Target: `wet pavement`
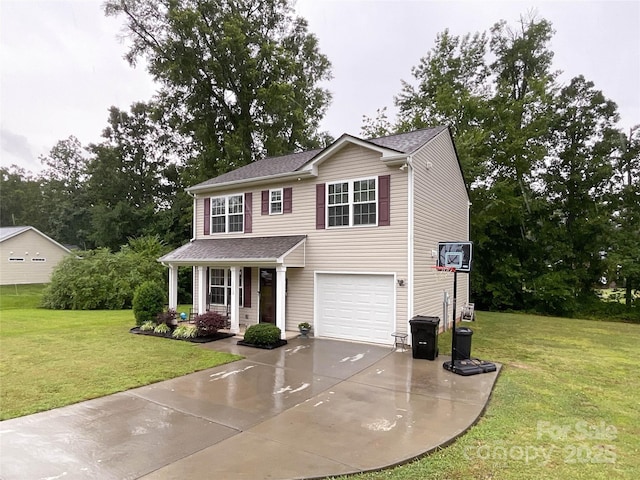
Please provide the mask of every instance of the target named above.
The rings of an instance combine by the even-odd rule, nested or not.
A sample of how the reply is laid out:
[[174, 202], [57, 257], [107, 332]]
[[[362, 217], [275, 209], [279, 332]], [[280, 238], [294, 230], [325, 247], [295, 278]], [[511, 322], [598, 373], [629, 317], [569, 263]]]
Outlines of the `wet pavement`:
[[203, 479], [207, 478], [242, 479], [284, 479], [313, 478], [378, 469], [402, 463], [432, 450], [462, 434], [481, 416], [499, 372], [462, 377], [442, 369], [442, 362], [451, 359], [442, 355], [435, 361], [412, 359], [411, 351], [395, 352], [389, 347], [321, 339], [296, 339], [285, 346], [271, 351], [238, 346], [232, 338], [197, 347], [242, 354], [244, 360], [121, 393], [41, 413], [0, 422], [0, 476], [3, 480], [22, 479]]

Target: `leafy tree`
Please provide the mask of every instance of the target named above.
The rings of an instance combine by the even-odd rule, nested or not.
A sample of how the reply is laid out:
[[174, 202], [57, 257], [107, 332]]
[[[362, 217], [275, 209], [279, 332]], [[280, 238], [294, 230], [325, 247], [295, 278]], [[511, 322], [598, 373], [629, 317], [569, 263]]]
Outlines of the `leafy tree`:
[[319, 52], [317, 38], [308, 32], [306, 20], [294, 16], [291, 0], [108, 0], [105, 5], [106, 16], [124, 16], [128, 36], [131, 42], [126, 58], [133, 65], [141, 57], [146, 58], [149, 71], [162, 86], [159, 98], [177, 128], [193, 140], [193, 147], [198, 159], [194, 164], [199, 179], [211, 177], [246, 164], [265, 155], [276, 155], [319, 146], [328, 137], [318, 132], [319, 123], [330, 101], [330, 93], [318, 85], [330, 77], [330, 61]]
[[618, 157], [618, 161], [614, 163], [614, 175], [615, 185], [612, 197], [614, 209], [612, 218], [613, 230], [610, 255], [611, 265], [611, 274], [607, 277], [619, 280], [625, 286], [625, 303], [629, 309], [633, 306], [632, 293], [640, 287], [640, 232], [640, 126], [635, 126], [630, 130], [628, 138], [621, 134], [621, 153]]
[[399, 110], [397, 131], [409, 131], [439, 124], [449, 125], [456, 140], [456, 144], [468, 186], [475, 179], [481, 176], [483, 161], [487, 154], [483, 150], [486, 135], [483, 126], [490, 91], [488, 81], [490, 72], [485, 60], [487, 45], [486, 34], [452, 36], [447, 29], [436, 37], [434, 46], [412, 71], [416, 85], [403, 80], [401, 93], [395, 98], [395, 103]]
[[47, 229], [47, 213], [45, 209], [41, 208], [43, 204], [40, 181], [28, 172], [14, 164], [9, 167], [0, 167], [0, 226], [32, 226], [46, 233]]
[[135, 102], [128, 113], [112, 106], [109, 111], [109, 124], [103, 133], [104, 141], [97, 145], [91, 145], [90, 149], [94, 156], [88, 166], [88, 178], [87, 186], [89, 201], [92, 206], [91, 212], [92, 228], [91, 238], [95, 244], [116, 250], [131, 237], [154, 234], [159, 231], [156, 227], [159, 213], [171, 208], [177, 186], [167, 181], [167, 172], [175, 172], [175, 167], [171, 162], [176, 161], [171, 150], [172, 143], [167, 138], [157, 120], [157, 111], [153, 105]]
[[47, 223], [44, 231], [59, 242], [85, 247], [89, 236], [89, 210], [84, 187], [86, 180], [87, 159], [85, 155], [81, 144], [76, 137], [71, 137], [57, 142], [52, 148], [47, 156], [41, 157], [41, 161], [46, 168], [39, 176], [43, 194], [43, 207], [46, 211]]
[[[534, 295], [539, 296], [541, 285], [548, 289], [550, 279], [559, 279], [555, 284], [563, 283], [561, 301], [551, 301], [552, 294], [543, 294], [547, 304], [558, 304], [552, 312], [557, 313], [568, 313], [579, 309], [579, 299], [585, 300], [592, 295], [593, 288], [606, 274], [606, 265], [604, 253], [608, 249], [611, 237], [610, 222], [612, 210], [610, 201], [612, 170], [611, 159], [618, 146], [618, 132], [613, 126], [618, 119], [617, 108], [613, 102], [605, 98], [601, 91], [595, 89], [593, 84], [579, 75], [560, 91], [555, 101], [555, 109], [550, 127], [551, 135], [546, 168], [540, 177], [543, 184], [544, 206], [541, 210], [541, 228], [536, 240], [539, 245], [538, 251], [542, 256], [537, 260], [542, 267], [537, 278], [533, 278]], [[558, 291], [560, 286], [550, 286]]]

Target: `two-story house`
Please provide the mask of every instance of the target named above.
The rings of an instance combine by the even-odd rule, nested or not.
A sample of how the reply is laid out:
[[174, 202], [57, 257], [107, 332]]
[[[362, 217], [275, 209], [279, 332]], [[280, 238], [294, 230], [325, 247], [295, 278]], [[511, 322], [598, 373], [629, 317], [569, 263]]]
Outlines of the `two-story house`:
[[[344, 134], [327, 148], [260, 160], [189, 188], [194, 202], [193, 237], [189, 243], [158, 259], [169, 267], [169, 307], [177, 307], [177, 268], [190, 267], [194, 270], [193, 306], [196, 313], [220, 306], [228, 313], [232, 332], [239, 332], [240, 323], [274, 322], [282, 331], [296, 331], [299, 322], [311, 322], [315, 336], [387, 344], [393, 344], [392, 332], [410, 332], [409, 321], [414, 315], [443, 315], [443, 288], [451, 293], [453, 279], [435, 277], [437, 243], [446, 240], [469, 240], [469, 198], [449, 128], [442, 126], [367, 140]], [[468, 275], [458, 276], [458, 306], [468, 302]]]

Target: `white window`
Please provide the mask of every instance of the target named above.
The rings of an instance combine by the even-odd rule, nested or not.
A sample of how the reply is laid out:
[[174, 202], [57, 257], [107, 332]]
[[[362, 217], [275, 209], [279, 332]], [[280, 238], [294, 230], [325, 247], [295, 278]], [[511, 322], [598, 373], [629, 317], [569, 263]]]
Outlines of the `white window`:
[[32, 260], [30, 261], [35, 262], [46, 262], [46, 258], [38, 257], [34, 257], [30, 259]]
[[[231, 300], [231, 269], [224, 269], [212, 268], [210, 271], [210, 303], [216, 305], [229, 305]], [[239, 270], [239, 302], [240, 306], [243, 306], [244, 294], [242, 269]]]
[[25, 260], [24, 258], [20, 257], [9, 257], [8, 261], [11, 262], [24, 262]]
[[279, 214], [283, 213], [283, 189], [275, 189], [270, 191], [269, 196], [270, 194], [269, 211], [270, 215]]
[[242, 233], [244, 229], [244, 196], [242, 194], [230, 196], [211, 198], [211, 233], [232, 233], [237, 232]]
[[327, 195], [327, 207], [328, 227], [356, 226], [369, 225], [377, 225], [377, 178], [345, 181], [330, 183], [328, 184]]

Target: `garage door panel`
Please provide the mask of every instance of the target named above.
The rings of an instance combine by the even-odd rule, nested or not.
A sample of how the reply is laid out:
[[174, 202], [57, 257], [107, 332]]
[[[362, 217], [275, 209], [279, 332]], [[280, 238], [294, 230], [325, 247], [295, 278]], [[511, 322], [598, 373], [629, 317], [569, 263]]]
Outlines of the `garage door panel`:
[[391, 333], [395, 325], [394, 280], [393, 275], [349, 274], [318, 274], [316, 278], [317, 284], [318, 305], [317, 310], [318, 314], [316, 331], [323, 337], [337, 338], [388, 344], [392, 343]]

